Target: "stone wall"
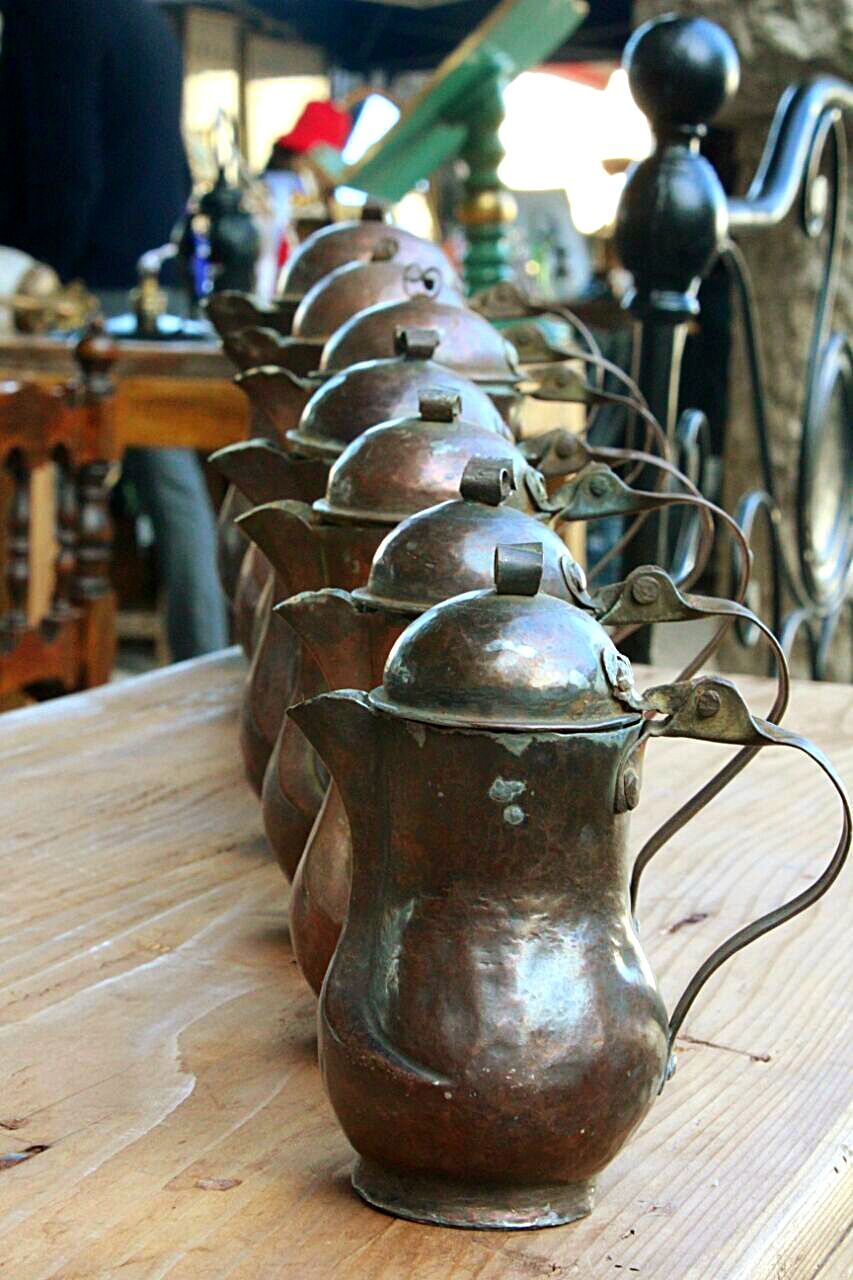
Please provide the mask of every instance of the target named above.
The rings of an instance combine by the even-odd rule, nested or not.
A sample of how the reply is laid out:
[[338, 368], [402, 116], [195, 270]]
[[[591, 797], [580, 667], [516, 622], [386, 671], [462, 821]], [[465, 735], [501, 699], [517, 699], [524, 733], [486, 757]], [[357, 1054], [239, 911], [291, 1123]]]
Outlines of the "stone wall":
[[[853, 6], [846, 0], [712, 0], [707, 3], [640, 0], [633, 6], [636, 23], [673, 10], [684, 16], [702, 16], [721, 24], [733, 38], [741, 59], [741, 86], [738, 95], [717, 122], [735, 131], [739, 194], [744, 191], [756, 170], [778, 98], [788, 85], [826, 72], [850, 79], [853, 62]], [[795, 209], [780, 227], [739, 238], [753, 278], [760, 323], [760, 338], [767, 373], [766, 390], [776, 484], [783, 511], [783, 533], [791, 563], [795, 539], [794, 514], [805, 373], [815, 301], [822, 273], [825, 238], [812, 242], [803, 235]], [[724, 506], [733, 511], [741, 494], [761, 483], [751, 419], [740, 329], [735, 331], [731, 369], [731, 399], [725, 463]], [[853, 332], [853, 280], [849, 250], [853, 218], [853, 200], [848, 199], [846, 238], [848, 251], [834, 314], [834, 328]], [[836, 636], [829, 664], [832, 679], [852, 679], [850, 629], [842, 626]], [[759, 657], [730, 644], [722, 661], [733, 669], [757, 669]], [[795, 671], [807, 675], [802, 646], [795, 648]], [[755, 573], [759, 589], [764, 576], [759, 538]], [[753, 603], [760, 608], [760, 591]]]

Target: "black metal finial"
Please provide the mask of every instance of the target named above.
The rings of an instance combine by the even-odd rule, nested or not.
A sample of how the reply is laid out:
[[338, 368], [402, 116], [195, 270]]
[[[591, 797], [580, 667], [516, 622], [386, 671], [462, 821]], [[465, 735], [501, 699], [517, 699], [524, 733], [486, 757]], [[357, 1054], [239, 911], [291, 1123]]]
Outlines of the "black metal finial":
[[622, 262], [634, 276], [634, 289], [627, 301], [634, 314], [676, 325], [699, 311], [696, 296], [700, 279], [725, 238], [728, 224], [728, 208], [725, 193], [713, 167], [698, 153], [699, 140], [709, 122], [738, 88], [740, 62], [730, 37], [717, 25], [701, 18], [683, 19], [669, 15], [649, 22], [636, 31], [626, 47], [623, 60], [635, 98], [649, 118], [656, 133], [656, 151], [631, 172], [617, 214], [615, 243]]
[[623, 63], [634, 99], [650, 120], [657, 134], [672, 128], [703, 129], [738, 90], [740, 75], [740, 66], [737, 51], [730, 37], [721, 27], [701, 17], [684, 18], [669, 14], [645, 23], [633, 33], [624, 50]]

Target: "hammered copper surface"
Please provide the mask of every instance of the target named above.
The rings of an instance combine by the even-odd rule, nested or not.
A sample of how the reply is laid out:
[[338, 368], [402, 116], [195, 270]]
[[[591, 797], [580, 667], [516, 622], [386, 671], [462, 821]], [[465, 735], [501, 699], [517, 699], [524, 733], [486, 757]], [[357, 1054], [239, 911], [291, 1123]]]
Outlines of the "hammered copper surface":
[[[458, 399], [438, 387], [419, 394], [420, 415], [385, 423], [364, 432], [346, 448], [331, 468], [326, 494], [315, 506], [324, 513], [340, 520], [379, 521], [391, 525], [440, 501], [458, 496], [462, 475], [469, 460], [476, 456], [506, 463], [514, 477], [516, 491], [510, 501], [529, 512], [535, 509], [531, 486], [534, 473], [517, 447], [492, 431], [458, 418]], [[455, 408], [446, 409], [451, 401]]]
[[417, 414], [420, 393], [438, 385], [460, 397], [462, 418], [511, 439], [514, 435], [487, 394], [473, 382], [431, 359], [440, 339], [437, 330], [421, 330], [400, 330], [395, 336], [395, 355], [387, 359], [372, 360], [357, 364], [331, 377], [314, 392], [302, 413], [298, 426], [287, 433], [288, 442], [300, 452], [333, 460], [357, 437], [368, 428], [390, 420]]
[[327, 694], [290, 712], [325, 758], [342, 793], [353, 834], [352, 892], [346, 924], [326, 977], [320, 1001], [320, 1059], [325, 1085], [339, 1120], [360, 1158], [353, 1181], [366, 1198], [404, 1216], [457, 1225], [543, 1226], [570, 1220], [590, 1210], [592, 1182], [642, 1119], [661, 1085], [668, 1057], [667, 1018], [626, 907], [627, 823], [613, 805], [621, 759], [639, 735], [639, 721], [618, 730], [586, 733], [506, 734], [448, 730], [381, 713], [361, 693]]

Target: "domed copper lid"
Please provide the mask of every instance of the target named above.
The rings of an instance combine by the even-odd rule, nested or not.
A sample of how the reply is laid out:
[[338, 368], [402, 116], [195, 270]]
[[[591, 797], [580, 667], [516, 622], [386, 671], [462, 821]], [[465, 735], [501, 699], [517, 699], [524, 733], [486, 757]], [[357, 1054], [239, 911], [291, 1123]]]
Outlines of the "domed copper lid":
[[447, 501], [409, 517], [389, 533], [375, 554], [366, 586], [357, 588], [352, 594], [364, 603], [398, 612], [418, 614], [455, 595], [493, 585], [495, 546], [506, 543], [539, 543], [543, 554], [542, 591], [574, 602], [585, 589], [585, 577], [557, 533], [530, 515], [506, 503], [513, 490], [512, 459], [472, 458], [465, 467], [460, 486], [461, 499]]
[[351, 221], [336, 223], [314, 232], [297, 249], [288, 263], [279, 286], [279, 292], [284, 295], [301, 297], [316, 283], [331, 271], [350, 262], [368, 259], [381, 241], [393, 239], [399, 247], [399, 255], [407, 261], [416, 263], [425, 268], [437, 268], [449, 281], [453, 276], [453, 268], [440, 246], [399, 228], [377, 221]]
[[515, 350], [490, 323], [466, 307], [457, 307], [422, 295], [402, 301], [376, 304], [354, 315], [335, 332], [325, 346], [320, 365], [321, 372], [331, 373], [368, 359], [389, 358], [394, 354], [394, 335], [399, 328], [415, 327], [436, 329], [441, 337], [434, 356], [437, 362], [474, 381], [495, 384], [516, 383], [520, 378]]
[[378, 303], [402, 300], [419, 295], [438, 298], [452, 305], [463, 306], [464, 300], [452, 271], [442, 272], [435, 268], [426, 269], [418, 263], [408, 260], [402, 252], [397, 240], [389, 237], [379, 242], [368, 260], [350, 262], [330, 272], [309, 289], [300, 302], [293, 319], [292, 330], [294, 337], [326, 340], [343, 324], [359, 311]]
[[305, 454], [333, 460], [355, 439], [369, 428], [399, 417], [417, 415], [420, 394], [437, 386], [460, 397], [461, 418], [512, 440], [512, 432], [486, 393], [469, 380], [435, 363], [431, 358], [439, 343], [439, 332], [429, 329], [405, 329], [396, 331], [394, 345], [396, 355], [389, 359], [363, 362], [334, 375], [317, 389], [304, 409], [298, 427], [287, 432], [288, 441]]
[[630, 663], [616, 649], [603, 627], [583, 609], [539, 591], [543, 568], [542, 545], [502, 546], [495, 553], [494, 589], [469, 592], [437, 605], [412, 623], [399, 638], [387, 659], [382, 686], [369, 693], [375, 707], [403, 717], [441, 725], [502, 730], [598, 731], [626, 727], [641, 721], [640, 700], [634, 688]]
[[518, 490], [511, 501], [531, 512], [534, 508], [530, 478], [539, 478], [518, 449], [501, 436], [481, 426], [463, 421], [459, 416], [459, 397], [440, 388], [420, 394], [419, 416], [388, 422], [367, 430], [344, 450], [330, 471], [325, 498], [314, 503], [314, 510], [340, 520], [362, 523], [396, 524], [416, 512], [458, 495], [461, 478], [467, 462], [474, 456], [502, 459], [513, 469]]

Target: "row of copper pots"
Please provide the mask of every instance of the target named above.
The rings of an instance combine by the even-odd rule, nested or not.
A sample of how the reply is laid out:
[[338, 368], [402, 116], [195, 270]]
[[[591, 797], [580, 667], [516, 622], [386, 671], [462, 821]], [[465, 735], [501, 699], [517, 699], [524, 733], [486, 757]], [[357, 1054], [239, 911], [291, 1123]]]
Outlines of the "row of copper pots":
[[[660, 568], [637, 570], [626, 582], [591, 595], [557, 535], [512, 501], [516, 459], [492, 456], [467, 462], [460, 496], [402, 520], [376, 549], [364, 586], [350, 591], [325, 588], [293, 595], [277, 608], [319, 670], [324, 693], [292, 709], [278, 742], [293, 741], [294, 722], [314, 741], [334, 777], [296, 872], [289, 916], [295, 954], [306, 977], [321, 994], [320, 1045], [324, 1078], [337, 1115], [360, 1156], [353, 1182], [367, 1201], [403, 1216], [456, 1225], [538, 1227], [569, 1221], [590, 1211], [595, 1177], [628, 1138], [672, 1070], [674, 1034], [708, 974], [738, 948], [814, 900], [838, 874], [849, 843], [849, 816], [830, 866], [813, 888], [717, 950], [668, 1021], [624, 900], [628, 885], [627, 814], [639, 803], [643, 750], [649, 736], [687, 736], [742, 745], [747, 755], [763, 745], [791, 745], [814, 756], [841, 790], [838, 780], [807, 742], [751, 715], [730, 683], [717, 679], [677, 683], [641, 694], [602, 624], [736, 615], [760, 625], [742, 605], [685, 595]], [[289, 515], [287, 502], [264, 505], [245, 519], [259, 526]], [[496, 1158], [511, 1133], [511, 1160]], [[560, 775], [575, 782], [568, 805]], [[488, 589], [498, 545], [497, 587]]]
[[[589, 1213], [596, 1176], [629, 1137], [672, 1070], [674, 1036], [702, 984], [730, 954], [821, 895], [838, 873], [849, 843], [849, 814], [831, 865], [811, 890], [717, 948], [668, 1020], [635, 930], [636, 887], [644, 864], [764, 745], [782, 743], [813, 754], [840, 790], [835, 774], [808, 744], [776, 727], [787, 703], [787, 669], [777, 642], [741, 602], [691, 596], [659, 568], [646, 567], [615, 586], [593, 591], [553, 526], [562, 519], [638, 513], [678, 499], [704, 505], [696, 494], [639, 493], [593, 451], [563, 435], [519, 448], [495, 404], [497, 365], [471, 360], [458, 335], [471, 327], [462, 306], [422, 295], [368, 307], [327, 344], [310, 388], [279, 366], [248, 371], [240, 382], [265, 413], [272, 438], [221, 450], [214, 461], [254, 506], [237, 521], [256, 549], [242, 567], [236, 600], [252, 663], [240, 720], [247, 775], [261, 793], [267, 833], [292, 886], [290, 932], [300, 969], [320, 997], [320, 1065], [334, 1108], [359, 1157], [353, 1184], [368, 1202], [405, 1217], [466, 1226], [543, 1227]], [[757, 720], [725, 680], [686, 680], [640, 695], [628, 664], [605, 629], [698, 617], [742, 618], [763, 630], [777, 657], [780, 690], [768, 721]], [[640, 851], [628, 896], [627, 817], [638, 801], [647, 738], [664, 734], [740, 743], [743, 749]], [[383, 335], [363, 361], [328, 379], [335, 360], [365, 354], [364, 337]], [[314, 394], [283, 412], [277, 385]], [[517, 373], [509, 356], [503, 408], [516, 396]], [[531, 459], [562, 478], [552, 495]], [[360, 275], [393, 259], [380, 253]], [[350, 289], [360, 271], [339, 272]]]

